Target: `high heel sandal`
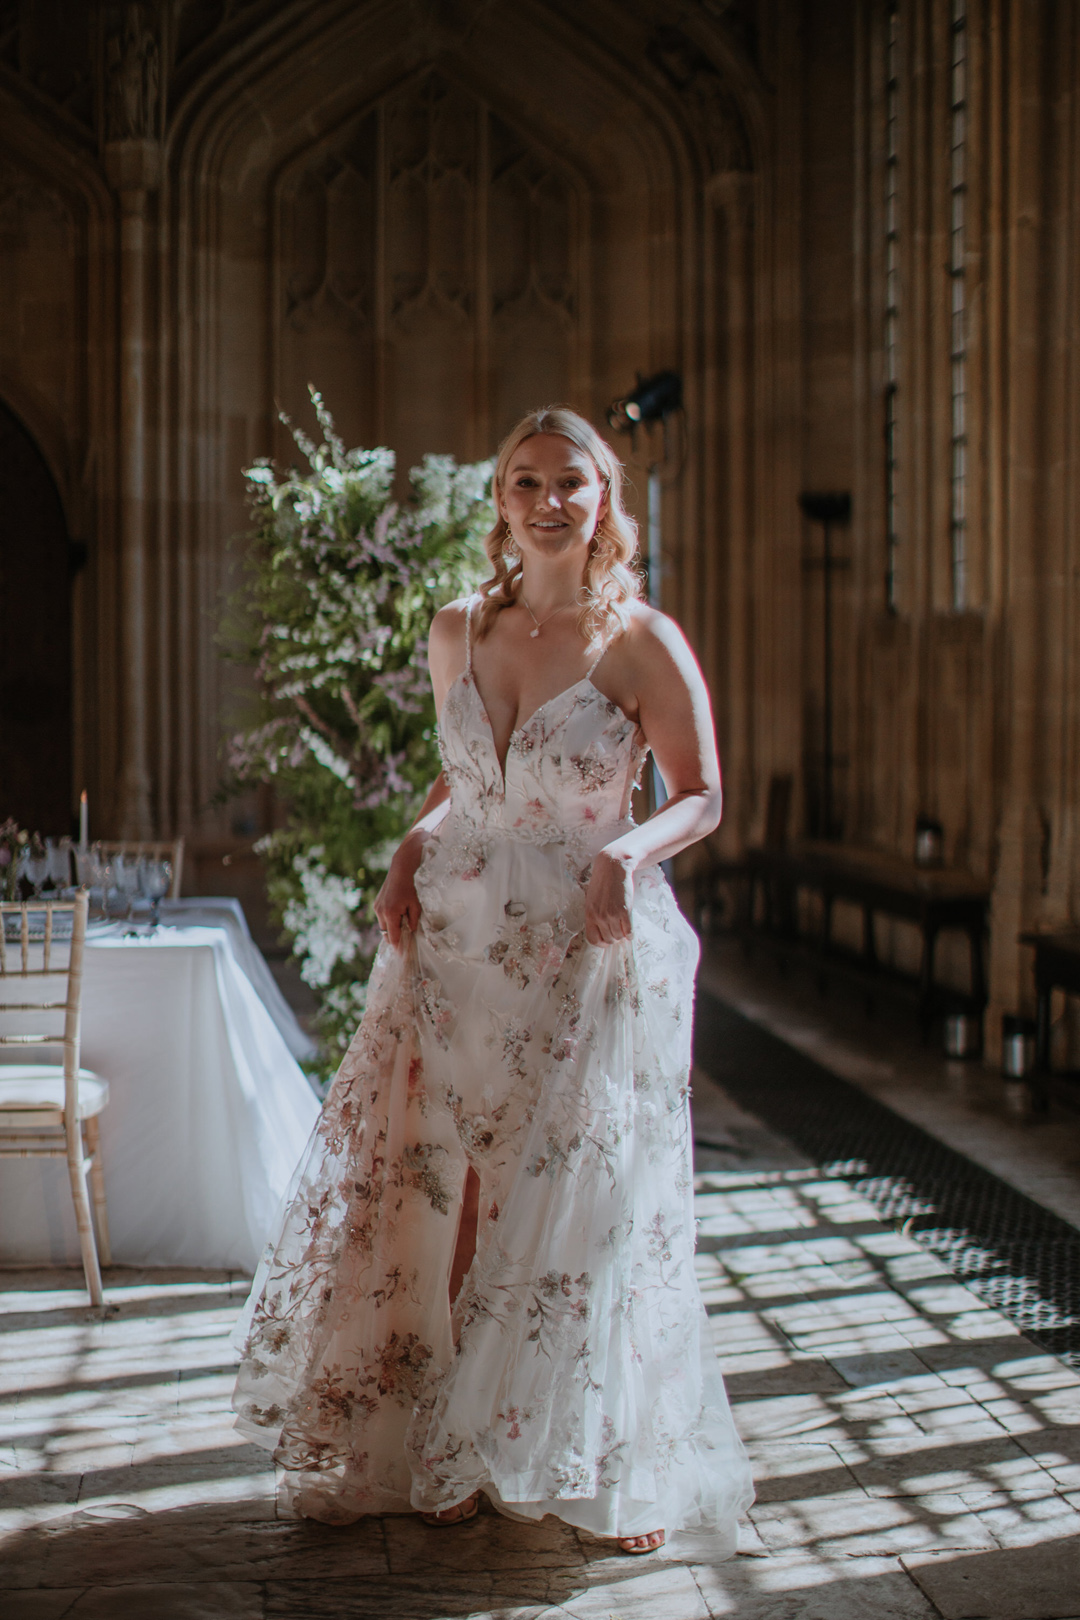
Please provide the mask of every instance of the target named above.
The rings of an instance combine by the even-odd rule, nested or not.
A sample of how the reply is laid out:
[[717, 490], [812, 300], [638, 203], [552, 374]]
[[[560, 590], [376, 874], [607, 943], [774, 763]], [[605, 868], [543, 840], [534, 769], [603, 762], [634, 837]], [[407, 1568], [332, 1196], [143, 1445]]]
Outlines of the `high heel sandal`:
[[456, 1527], [469, 1522], [475, 1518], [479, 1511], [479, 1491], [462, 1502], [447, 1509], [429, 1513], [425, 1512], [421, 1514], [422, 1521], [429, 1526], [440, 1528]]

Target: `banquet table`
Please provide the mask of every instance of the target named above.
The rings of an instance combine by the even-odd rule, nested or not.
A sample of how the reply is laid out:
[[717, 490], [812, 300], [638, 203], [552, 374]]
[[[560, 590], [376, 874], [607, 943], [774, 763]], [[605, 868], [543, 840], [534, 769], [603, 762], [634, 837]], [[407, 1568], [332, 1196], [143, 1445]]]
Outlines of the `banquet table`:
[[[253, 941], [241, 903], [236, 897], [186, 897], [161, 903], [160, 916], [166, 925], [185, 927], [195, 926], [224, 927], [228, 932], [237, 961], [251, 982], [294, 1057], [302, 1062], [315, 1056], [316, 1046], [300, 1025], [285, 1000], [261, 952]], [[144, 922], [148, 906], [139, 906], [137, 915]]]
[[[181, 925], [131, 935], [124, 925], [90, 928], [85, 956], [82, 1012], [82, 1064], [108, 1079], [111, 1099], [101, 1118], [102, 1150], [114, 1263], [133, 1265], [182, 1265], [253, 1270], [272, 1230], [278, 1207], [318, 1115], [318, 1099], [242, 961], [235, 922], [192, 923], [199, 908], [191, 906]], [[80, 1254], [64, 1160], [6, 1160], [0, 1166], [0, 1264], [78, 1264]]]

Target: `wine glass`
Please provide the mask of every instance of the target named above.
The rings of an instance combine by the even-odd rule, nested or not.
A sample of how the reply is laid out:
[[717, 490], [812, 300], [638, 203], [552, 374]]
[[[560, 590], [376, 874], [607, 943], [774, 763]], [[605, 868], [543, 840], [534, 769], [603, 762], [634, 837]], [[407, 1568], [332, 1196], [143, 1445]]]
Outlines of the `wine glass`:
[[120, 891], [118, 882], [116, 857], [108, 855], [100, 844], [94, 846], [96, 866], [95, 878], [102, 897], [102, 909], [105, 916], [122, 914], [124, 907], [123, 897]]
[[71, 886], [71, 838], [63, 838], [59, 840], [48, 838], [46, 842], [46, 854], [48, 866], [48, 877], [52, 884], [55, 897], [59, 897]]
[[49, 860], [46, 848], [35, 835], [28, 847], [25, 870], [33, 889], [33, 900], [41, 901], [43, 885], [49, 876]]
[[168, 895], [172, 881], [172, 868], [170, 860], [162, 859], [144, 858], [140, 863], [139, 870], [141, 894], [151, 901], [151, 927], [156, 928], [160, 921], [160, 902]]
[[133, 918], [135, 896], [140, 892], [140, 862], [136, 855], [119, 851], [115, 854], [113, 866], [115, 884], [126, 905], [125, 916], [129, 923]]
[[100, 844], [96, 843], [88, 847], [77, 846], [75, 852], [76, 873], [79, 886], [87, 889], [91, 912], [105, 914], [107, 894], [106, 887], [106, 865]]

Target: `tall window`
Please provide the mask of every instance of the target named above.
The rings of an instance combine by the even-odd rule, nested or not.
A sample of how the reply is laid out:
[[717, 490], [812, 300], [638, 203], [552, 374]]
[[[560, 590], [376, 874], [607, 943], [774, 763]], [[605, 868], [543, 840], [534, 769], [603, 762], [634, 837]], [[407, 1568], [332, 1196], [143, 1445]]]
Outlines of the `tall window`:
[[959, 611], [968, 604], [968, 565], [966, 507], [967, 442], [967, 378], [965, 250], [967, 84], [967, 31], [966, 0], [952, 0], [950, 82], [950, 233], [949, 265], [950, 283], [950, 384], [951, 406], [950, 435], [950, 541], [952, 606]]
[[898, 479], [899, 302], [900, 265], [899, 208], [899, 0], [888, 0], [885, 41], [885, 291], [884, 369], [885, 395], [886, 604], [892, 612], [897, 608], [897, 567], [900, 538]]

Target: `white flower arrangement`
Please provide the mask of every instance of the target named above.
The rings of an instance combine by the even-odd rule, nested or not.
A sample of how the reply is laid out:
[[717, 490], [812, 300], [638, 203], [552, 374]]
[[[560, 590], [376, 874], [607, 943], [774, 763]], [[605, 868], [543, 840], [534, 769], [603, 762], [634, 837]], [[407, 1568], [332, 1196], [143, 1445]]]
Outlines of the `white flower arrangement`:
[[434, 709], [426, 665], [428, 625], [439, 606], [472, 590], [489, 571], [480, 541], [495, 521], [490, 499], [491, 461], [459, 466], [450, 455], [428, 455], [409, 473], [414, 499], [406, 505], [393, 499], [395, 459], [391, 449], [346, 449], [317, 391], [311, 392], [323, 442], [291, 430], [310, 470], [280, 470], [264, 459], [246, 470], [253, 519], [248, 584], [240, 604], [246, 629], [244, 654], [254, 664], [259, 688], [258, 712], [226, 744], [227, 765], [237, 785], [270, 780], [288, 808], [286, 823], [262, 842], [270, 897], [307, 982], [318, 991], [327, 1069], [341, 1056], [362, 1012], [367, 977], [378, 940], [371, 905], [395, 849], [439, 767]]
[[282, 919], [284, 927], [293, 937], [293, 949], [300, 960], [302, 977], [314, 988], [330, 985], [333, 970], [339, 962], [349, 963], [371, 945], [370, 930], [361, 930], [356, 925], [354, 915], [364, 896], [356, 884], [328, 870], [322, 858], [326, 851], [316, 846], [307, 853], [294, 856], [292, 864], [300, 884], [300, 894], [286, 904]]

